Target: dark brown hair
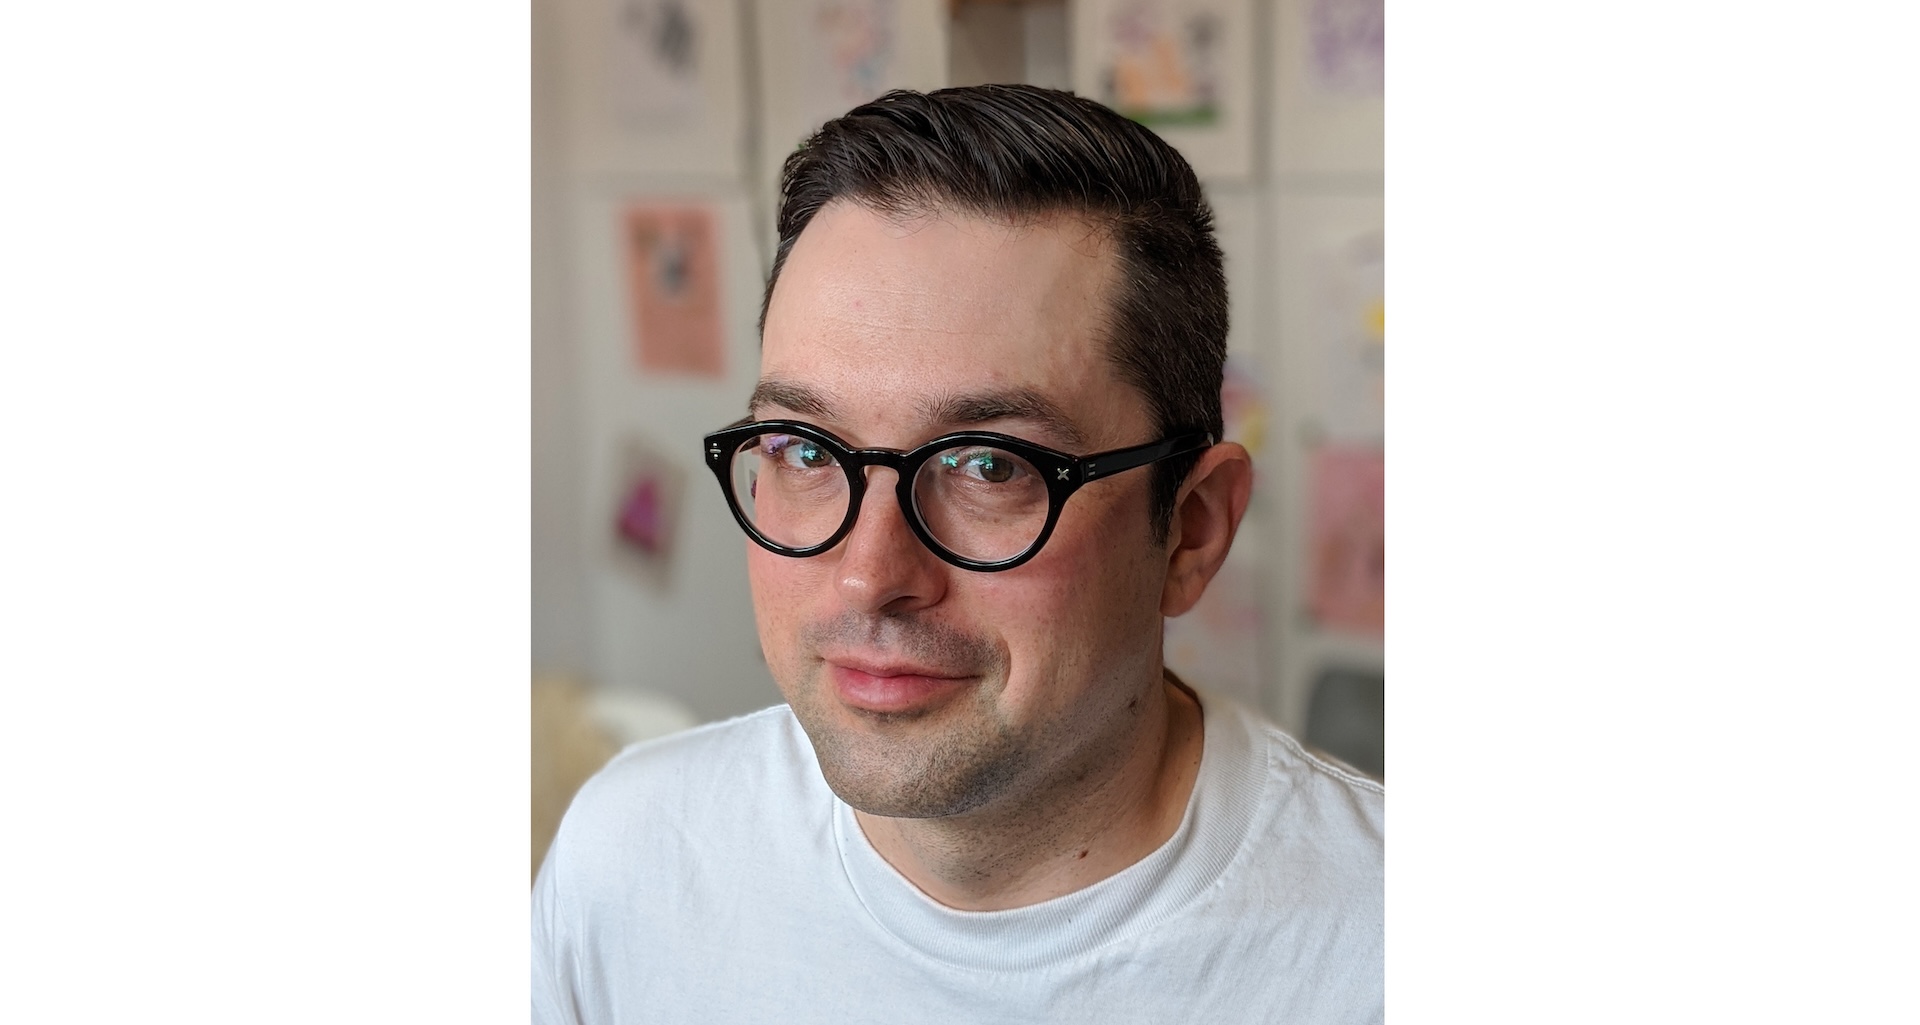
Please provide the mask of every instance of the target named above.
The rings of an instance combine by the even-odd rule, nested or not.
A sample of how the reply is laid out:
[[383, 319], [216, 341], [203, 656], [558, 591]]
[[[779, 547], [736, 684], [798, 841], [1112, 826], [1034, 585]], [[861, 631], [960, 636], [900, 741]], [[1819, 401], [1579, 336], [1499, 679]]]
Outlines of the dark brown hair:
[[[1146, 397], [1160, 436], [1201, 429], [1220, 439], [1223, 429], [1220, 395], [1228, 325], [1228, 307], [1222, 255], [1214, 236], [1212, 213], [1190, 164], [1156, 134], [1099, 104], [1065, 92], [1022, 85], [987, 85], [923, 92], [893, 91], [827, 123], [784, 162], [777, 248], [759, 319], [761, 330], [783, 263], [814, 214], [834, 200], [847, 199], [885, 213], [915, 213], [947, 208], [1003, 219], [1027, 219], [1061, 212], [1080, 216], [1108, 234], [1122, 267], [1107, 329], [1110, 358], [1125, 379]], [[1151, 521], [1155, 543], [1165, 543], [1179, 486], [1200, 456], [1195, 452], [1153, 466]]]

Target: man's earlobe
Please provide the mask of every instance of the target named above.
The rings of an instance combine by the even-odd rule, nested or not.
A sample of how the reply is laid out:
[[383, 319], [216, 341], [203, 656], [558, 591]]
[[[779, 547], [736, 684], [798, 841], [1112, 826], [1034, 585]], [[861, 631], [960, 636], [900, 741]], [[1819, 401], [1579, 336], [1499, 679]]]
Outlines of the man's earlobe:
[[1175, 507], [1167, 548], [1168, 568], [1160, 607], [1163, 616], [1177, 616], [1191, 610], [1225, 560], [1251, 496], [1253, 465], [1249, 453], [1239, 443], [1223, 442], [1206, 449], [1183, 485]]

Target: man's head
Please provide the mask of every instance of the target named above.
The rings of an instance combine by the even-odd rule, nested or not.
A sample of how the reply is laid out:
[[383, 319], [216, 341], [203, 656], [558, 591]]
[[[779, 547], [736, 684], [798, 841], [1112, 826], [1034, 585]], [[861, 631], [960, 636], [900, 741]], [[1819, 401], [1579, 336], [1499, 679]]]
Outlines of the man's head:
[[[1217, 437], [1226, 312], [1220, 257], [1197, 183], [1183, 159], [1141, 127], [1068, 94], [1012, 86], [887, 96], [827, 125], [786, 166], [780, 249], [762, 313], [763, 361], [751, 417], [811, 423], [847, 449], [911, 450], [958, 431], [993, 431], [1077, 457], [1144, 445], [1195, 428]], [[1243, 448], [1225, 443], [1177, 460], [1087, 481], [1059, 508], [1056, 529], [1029, 560], [1000, 572], [978, 572], [937, 556], [909, 527], [893, 468], [870, 468], [849, 534], [819, 553], [798, 559], [751, 546], [749, 562], [761, 639], [773, 674], [813, 743], [828, 781], [847, 803], [872, 814], [912, 818], [1035, 809], [1131, 756], [1161, 694], [1160, 617], [1187, 611], [1224, 558], [1247, 497], [1250, 468]], [[849, 485], [825, 448], [770, 434], [747, 445], [761, 476], [735, 478], [736, 495], [774, 509], [777, 489], [830, 497]], [[928, 463], [952, 478], [957, 503], [1009, 472], [964, 446]], [[911, 486], [905, 503], [924, 523], [939, 512]], [[985, 503], [966, 513], [984, 529], [1002, 527]], [[1150, 477], [1180, 462], [1164, 485]]]
[[[895, 91], [830, 122], [787, 160], [783, 173], [777, 250], [762, 305], [761, 328], [792, 247], [816, 214], [836, 199], [895, 214], [948, 210], [1017, 224], [1048, 215], [1071, 214], [1103, 235], [1120, 261], [1120, 278], [1100, 316], [1106, 357], [1147, 400], [1159, 435], [1191, 429], [1222, 437], [1221, 385], [1228, 327], [1228, 299], [1221, 252], [1214, 237], [1212, 213], [1190, 164], [1158, 136], [1103, 106], [1067, 93], [1019, 85], [990, 85], [929, 93]], [[1197, 456], [1175, 458], [1152, 468], [1154, 537], [1164, 541], [1175, 494]]]

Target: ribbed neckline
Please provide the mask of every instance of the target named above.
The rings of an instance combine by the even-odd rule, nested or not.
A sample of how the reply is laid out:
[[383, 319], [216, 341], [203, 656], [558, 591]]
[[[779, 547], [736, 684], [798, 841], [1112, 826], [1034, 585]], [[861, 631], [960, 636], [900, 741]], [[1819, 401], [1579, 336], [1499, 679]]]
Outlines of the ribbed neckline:
[[1196, 690], [1201, 703], [1204, 739], [1200, 769], [1180, 826], [1165, 843], [1137, 863], [1084, 889], [1028, 907], [986, 912], [958, 911], [934, 901], [898, 872], [870, 845], [848, 804], [834, 797], [833, 834], [849, 881], [863, 905], [880, 926], [907, 945], [932, 958], [955, 966], [994, 971], [1030, 969], [1075, 958], [1153, 925], [1178, 912], [1221, 877], [1243, 846], [1269, 781], [1267, 739], [1246, 714], [1231, 703]]

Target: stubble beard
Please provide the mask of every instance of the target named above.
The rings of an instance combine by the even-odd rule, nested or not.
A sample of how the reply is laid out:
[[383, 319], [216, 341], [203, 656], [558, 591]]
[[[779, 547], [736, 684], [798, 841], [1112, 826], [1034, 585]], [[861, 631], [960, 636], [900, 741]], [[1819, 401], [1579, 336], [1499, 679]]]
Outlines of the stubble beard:
[[[947, 627], [906, 616], [876, 618], [847, 614], [803, 630], [800, 664], [785, 667], [792, 685], [785, 688], [791, 709], [810, 739], [826, 783], [847, 804], [870, 815], [918, 819], [948, 817], [971, 812], [1003, 796], [1025, 775], [1033, 760], [1033, 746], [995, 711], [994, 702], [1006, 679], [1005, 659], [993, 644]], [[825, 665], [813, 654], [832, 644], [884, 651], [976, 678], [967, 690], [948, 703], [924, 713], [876, 714], [847, 709], [833, 696]]]

